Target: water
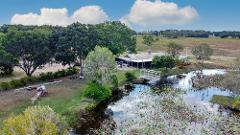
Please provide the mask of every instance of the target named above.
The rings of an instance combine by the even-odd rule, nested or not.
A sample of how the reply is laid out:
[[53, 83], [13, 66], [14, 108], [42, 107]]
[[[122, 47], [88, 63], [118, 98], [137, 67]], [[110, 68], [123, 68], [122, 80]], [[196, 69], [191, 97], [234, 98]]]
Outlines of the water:
[[150, 87], [145, 85], [135, 85], [135, 87], [133, 91], [127, 96], [123, 97], [122, 99], [115, 103], [112, 104], [107, 108], [110, 109], [113, 111], [113, 115], [112, 116], [117, 126], [119, 126], [125, 121], [130, 121], [136, 119], [137, 116], [138, 118], [138, 114], [135, 112], [138, 111], [144, 111], [145, 108], [141, 108], [140, 110], [139, 106], [140, 104], [145, 102], [147, 101], [151, 102], [154, 100], [148, 100], [151, 99], [159, 97], [151, 91], [150, 92]]
[[[167, 129], [175, 128], [179, 128], [184, 125], [189, 128], [187, 131], [178, 129], [176, 129], [176, 134], [200, 134], [201, 130], [204, 128], [208, 129], [207, 125], [209, 125], [211, 121], [208, 121], [204, 124], [196, 122], [194, 126], [190, 123], [184, 121], [188, 116], [179, 116], [185, 119], [178, 121], [171, 119], [175, 113], [168, 116], [170, 114], [163, 112], [166, 110], [162, 110], [161, 103], [166, 95], [159, 95], [155, 93], [151, 90], [149, 86], [143, 85], [135, 85], [134, 90], [128, 95], [124, 97], [120, 100], [116, 102], [109, 105], [108, 109], [112, 110], [112, 119], [114, 120], [116, 129], [114, 134], [121, 134], [124, 132], [131, 133], [133, 129], [136, 133], [135, 129], [142, 129], [147, 128], [146, 130], [150, 128], [152, 130], [156, 130], [156, 133], [161, 134], [167, 134], [168, 131], [162, 133], [158, 133], [161, 129], [165, 130], [166, 128], [164, 124], [169, 123], [169, 127], [172, 123], [176, 124], [172, 127]], [[215, 95], [231, 96], [233, 94], [227, 90], [223, 90], [215, 87], [211, 87], [200, 90], [197, 90], [192, 87], [192, 78], [200, 71], [191, 72], [183, 75], [186, 76], [180, 79], [175, 76], [168, 77], [171, 79], [175, 80], [173, 86], [174, 88], [178, 88], [186, 92], [180, 96], [186, 104], [193, 108], [205, 110], [213, 112], [217, 114], [219, 106], [217, 105], [213, 105], [210, 101], [214, 94]], [[207, 76], [209, 75], [224, 74], [225, 70], [212, 69], [210, 70], [203, 70], [202, 73]], [[159, 121], [165, 121], [163, 125], [159, 124]], [[194, 118], [189, 110], [189, 117]], [[146, 123], [150, 124], [146, 127]], [[154, 115], [159, 117], [153, 117]], [[161, 112], [163, 114], [158, 114]], [[144, 134], [143, 132], [139, 134]], [[159, 120], [155, 120], [159, 118]], [[154, 128], [151, 126], [155, 126]], [[185, 123], [182, 125], [180, 124]], [[127, 130], [129, 131], [122, 131]], [[168, 132], [171, 133], [171, 131]]]
[[[195, 88], [193, 88], [192, 78], [195, 77], [197, 72], [201, 72], [199, 71], [194, 71], [186, 74], [182, 74], [186, 77], [178, 80], [173, 86], [174, 88], [178, 88], [186, 91], [186, 93], [182, 95], [185, 102], [189, 104], [189, 105], [193, 105], [202, 107], [206, 107], [208, 110], [217, 112], [219, 106], [217, 105], [213, 105], [210, 101], [214, 95], [227, 96], [232, 96], [233, 94], [232, 92], [228, 90], [224, 90], [216, 87], [212, 87], [206, 88], [199, 90]], [[226, 71], [221, 69], [204, 69], [206, 70], [202, 70], [202, 75], [206, 76], [215, 75], [222, 75], [226, 73]], [[173, 79], [176, 78], [174, 75]]]

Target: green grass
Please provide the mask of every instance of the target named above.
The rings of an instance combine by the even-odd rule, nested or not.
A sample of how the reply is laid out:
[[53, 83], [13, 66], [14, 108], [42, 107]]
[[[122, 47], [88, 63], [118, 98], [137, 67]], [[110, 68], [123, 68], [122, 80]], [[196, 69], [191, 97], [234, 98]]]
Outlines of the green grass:
[[[40, 99], [33, 104], [32, 104], [30, 100], [25, 100], [21, 102], [17, 103], [16, 103], [14, 107], [3, 109], [2, 107], [1, 110], [5, 110], [0, 112], [0, 126], [2, 122], [5, 118], [6, 118], [11, 114], [17, 115], [18, 114], [24, 111], [28, 106], [37, 105], [46, 106], [50, 106], [56, 112], [62, 115], [65, 115], [67, 119], [69, 117], [73, 117], [74, 113], [72, 113], [81, 110], [79, 109], [84, 109], [90, 105], [91, 105], [97, 102], [93, 101], [95, 100], [84, 98], [83, 94], [83, 90], [87, 83], [87, 80], [64, 80], [62, 83], [48, 86], [48, 89], [51, 90], [49, 94], [49, 96], [40, 98]], [[125, 74], [126, 71], [117, 70], [116, 74], [119, 81], [119, 86], [123, 85], [126, 81]], [[138, 70], [132, 70], [129, 72], [134, 72], [137, 76], [138, 74]]]
[[80, 88], [79, 90], [70, 95], [71, 96], [65, 97], [61, 97], [55, 98], [47, 97], [42, 99], [38, 101], [37, 101], [36, 105], [38, 105], [45, 106], [45, 105], [49, 106], [54, 109], [54, 111], [58, 113], [63, 114], [67, 111], [69, 111], [75, 108], [78, 108], [79, 106], [83, 107], [85, 103], [82, 93], [82, 91]]
[[192, 71], [192, 69], [186, 68], [181, 69], [176, 67], [176, 68], [171, 69], [167, 69], [167, 71], [165, 68], [155, 69], [153, 70], [160, 71], [162, 76], [168, 76], [175, 75], [179, 75], [184, 73], [188, 73], [188, 72]]
[[126, 83], [126, 80], [125, 73], [128, 72], [134, 73], [137, 78], [140, 74], [139, 70], [128, 70], [130, 71], [122, 70], [118, 70], [116, 73], [117, 79], [118, 77], [119, 86], [120, 86]]
[[178, 38], [169, 38], [159, 37], [159, 40], [154, 42], [153, 43], [152, 45], [148, 46], [143, 43], [143, 41], [142, 36], [137, 36], [137, 50], [140, 51], [144, 51], [148, 49], [155, 49], [160, 50], [166, 47], [167, 44], [171, 42], [175, 42], [180, 44], [186, 47], [186, 46], [191, 47], [199, 44], [206, 43], [210, 45], [225, 44], [239, 44], [240, 42], [240, 40], [239, 39], [219, 38], [184, 38], [186, 37]]
[[212, 103], [215, 103], [221, 105], [221, 106], [233, 109], [240, 111], [240, 103], [239, 98], [236, 98], [228, 96], [224, 96], [214, 95], [211, 100]]
[[136, 50], [142, 52], [150, 50], [154, 52], [160, 51], [165, 52], [167, 51], [167, 45], [171, 42], [175, 42], [184, 46], [185, 50], [181, 53], [187, 53], [191, 58], [192, 56], [191, 61], [196, 62], [195, 57], [193, 60], [193, 56], [191, 53], [191, 48], [195, 46], [200, 44], [205, 43], [209, 45], [213, 48], [214, 52], [213, 56], [210, 58], [212, 59], [206, 62], [217, 64], [215, 65], [230, 67], [235, 63], [236, 63], [236, 57], [240, 57], [239, 55], [240, 45], [240, 39], [218, 38], [183, 38], [185, 37], [170, 39], [172, 38], [167, 38], [159, 37], [158, 41], [153, 42], [153, 44], [149, 46], [144, 44], [143, 41], [142, 36], [138, 35], [136, 39], [137, 39], [137, 41]]
[[32, 105], [31, 100], [24, 100], [20, 102], [16, 103], [14, 107], [3, 109], [2, 107], [1, 110], [5, 110], [0, 113], [0, 121], [1, 119], [0, 126], [2, 121], [3, 120], [11, 114], [15, 114], [16, 115], [20, 113], [25, 110], [28, 106], [37, 105], [45, 106], [49, 106], [54, 109], [54, 111], [60, 114], [64, 114], [66, 112], [71, 111], [75, 109], [78, 109], [86, 107], [89, 103], [93, 102], [92, 100], [88, 100], [84, 98], [83, 99], [82, 93], [83, 95], [83, 89], [85, 86], [87, 81], [85, 80], [64, 80], [62, 83], [48, 86], [49, 92], [49, 96], [45, 97], [42, 97]]

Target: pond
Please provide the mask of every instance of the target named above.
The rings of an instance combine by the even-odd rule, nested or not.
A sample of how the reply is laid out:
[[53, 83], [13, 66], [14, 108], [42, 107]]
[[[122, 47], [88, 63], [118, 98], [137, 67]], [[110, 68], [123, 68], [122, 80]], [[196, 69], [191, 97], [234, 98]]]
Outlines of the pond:
[[[171, 91], [156, 94], [148, 85], [135, 85], [135, 88], [130, 93], [119, 100], [109, 105], [104, 113], [110, 114], [109, 118], [102, 122], [101, 128], [94, 133], [103, 133], [120, 135], [125, 134], [200, 134], [207, 133], [205, 134], [227, 133], [231, 134], [240, 133], [239, 131], [224, 131], [231, 128], [225, 126], [229, 124], [233, 129], [240, 125], [232, 125], [228, 122], [239, 123], [239, 119], [232, 115], [226, 110], [215, 104], [210, 103], [211, 98], [215, 95], [232, 96], [231, 92], [227, 90], [223, 90], [215, 87], [211, 87], [199, 90], [192, 87], [192, 79], [198, 71], [194, 71], [183, 75], [180, 79], [176, 76], [167, 77], [175, 82], [172, 85], [176, 91]], [[202, 70], [203, 75], [225, 74], [225, 70], [211, 69], [211, 70]]]

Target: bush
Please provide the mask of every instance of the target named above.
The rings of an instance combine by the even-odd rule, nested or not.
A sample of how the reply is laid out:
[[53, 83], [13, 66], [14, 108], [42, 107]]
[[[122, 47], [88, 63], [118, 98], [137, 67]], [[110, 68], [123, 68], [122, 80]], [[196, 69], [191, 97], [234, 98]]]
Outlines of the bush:
[[92, 81], [88, 83], [84, 90], [84, 96], [90, 98], [95, 99], [93, 100], [101, 101], [105, 100], [110, 97], [112, 93], [111, 91], [112, 90], [108, 88], [103, 86], [100, 84], [94, 81]]
[[167, 47], [168, 47], [168, 54], [175, 58], [176, 56], [180, 55], [181, 51], [183, 51], [184, 47], [183, 49], [183, 46], [174, 42], [170, 42]]
[[119, 85], [118, 86], [118, 82], [119, 84], [118, 79], [116, 75], [112, 75], [111, 78], [112, 79], [111, 83], [114, 90], [119, 88], [118, 87]]
[[205, 44], [201, 44], [197, 46], [194, 46], [192, 49], [192, 53], [195, 57], [197, 60], [207, 60], [211, 58], [209, 57], [213, 55], [213, 50], [209, 45]]
[[22, 87], [27, 85], [28, 84], [36, 83], [40, 81], [52, 81], [54, 79], [66, 76], [71, 75], [78, 73], [78, 69], [74, 68], [69, 68], [69, 69], [58, 71], [54, 73], [52, 72], [42, 73], [37, 77], [24, 77], [22, 78], [17, 80], [13, 80], [9, 82], [4, 82], [0, 83], [0, 90], [8, 90], [10, 89]]
[[11, 75], [13, 71], [13, 65], [11, 64], [1, 63], [0, 61], [0, 75], [3, 76], [7, 75]]
[[127, 83], [132, 82], [135, 78], [136, 80], [136, 78], [135, 74], [130, 72], [126, 72], [125, 74], [126, 80], [126, 82], [129, 82]]
[[0, 89], [1, 91], [10, 89], [11, 87], [10, 83], [6, 82], [2, 82], [0, 85]]
[[21, 80], [12, 80], [11, 82], [10, 80], [10, 85], [14, 88], [16, 88], [24, 86], [24, 85]]
[[160, 56], [155, 56], [153, 59], [152, 64], [154, 68], [165, 68], [167, 72], [167, 68], [171, 68], [170, 69], [176, 66], [176, 62], [174, 58], [171, 56], [162, 56], [158, 57]]
[[29, 85], [29, 83], [32, 83], [39, 82], [39, 80], [40, 82], [39, 77], [35, 77], [31, 76], [33, 77], [25, 77]]
[[91, 111], [95, 109], [97, 107], [97, 103], [93, 102], [94, 103], [89, 104], [86, 108], [87, 111]]
[[65, 73], [65, 70], [60, 70], [62, 71], [57, 71], [59, 72], [54, 73], [54, 78], [58, 78], [63, 77], [67, 75], [68, 75], [66, 71]]
[[25, 78], [22, 78], [19, 80], [23, 86], [27, 85], [28, 83], [28, 82], [27, 78], [23, 77]]
[[61, 117], [53, 111], [50, 107], [46, 106], [43, 107], [39, 106], [34, 106], [26, 109], [22, 114], [15, 116], [11, 116], [3, 122], [3, 125], [1, 131], [0, 129], [0, 133], [8, 135], [12, 135], [17, 133], [19, 135], [25, 135], [29, 134], [34, 135], [32, 134], [39, 135], [63, 135], [67, 134], [67, 129], [66, 125]]
[[50, 72], [46, 72], [48, 73], [42, 73], [39, 75], [39, 79], [42, 81], [44, 81], [53, 80], [54, 78], [54, 73]]

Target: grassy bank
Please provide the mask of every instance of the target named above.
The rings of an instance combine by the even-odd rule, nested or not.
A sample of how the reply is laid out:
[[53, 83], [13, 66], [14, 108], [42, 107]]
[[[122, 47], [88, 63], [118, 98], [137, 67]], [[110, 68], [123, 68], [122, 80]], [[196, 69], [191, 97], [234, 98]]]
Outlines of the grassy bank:
[[211, 100], [212, 103], [215, 103], [220, 105], [226, 108], [229, 108], [240, 112], [240, 99], [238, 98], [231, 97], [227, 96], [224, 96], [214, 95], [212, 99]]

